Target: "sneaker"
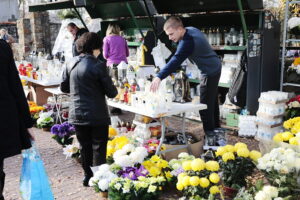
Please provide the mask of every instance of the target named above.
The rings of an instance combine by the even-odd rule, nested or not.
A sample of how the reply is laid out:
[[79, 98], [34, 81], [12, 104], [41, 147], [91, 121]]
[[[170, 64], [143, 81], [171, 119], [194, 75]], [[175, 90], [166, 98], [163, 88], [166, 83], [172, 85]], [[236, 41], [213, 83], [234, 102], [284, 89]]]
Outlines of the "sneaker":
[[215, 142], [217, 146], [225, 146], [227, 143], [226, 138], [226, 134], [225, 129], [221, 128], [218, 128], [214, 130], [215, 136], [215, 140], [216, 140]]

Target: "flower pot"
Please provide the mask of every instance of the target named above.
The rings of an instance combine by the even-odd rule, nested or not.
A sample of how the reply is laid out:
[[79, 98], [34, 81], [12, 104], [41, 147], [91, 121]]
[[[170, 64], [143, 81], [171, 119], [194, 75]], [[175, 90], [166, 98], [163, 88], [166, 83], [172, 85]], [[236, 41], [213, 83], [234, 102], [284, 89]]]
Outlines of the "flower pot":
[[238, 191], [239, 190], [230, 187], [224, 186], [222, 186], [222, 191], [224, 194], [225, 198], [233, 199], [236, 195]]
[[43, 131], [48, 132], [50, 131], [50, 127], [46, 127], [42, 128]]
[[101, 199], [104, 198], [108, 198], [108, 192], [100, 192], [99, 195]]

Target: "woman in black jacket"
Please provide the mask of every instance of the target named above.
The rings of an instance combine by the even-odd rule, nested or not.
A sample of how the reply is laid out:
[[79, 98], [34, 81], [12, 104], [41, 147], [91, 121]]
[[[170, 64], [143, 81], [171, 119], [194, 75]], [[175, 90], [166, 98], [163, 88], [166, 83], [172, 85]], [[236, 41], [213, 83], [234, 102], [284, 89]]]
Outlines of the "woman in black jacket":
[[5, 174], [3, 170], [3, 162], [5, 158], [20, 154], [22, 149], [26, 149], [31, 147], [30, 139], [33, 139], [29, 132], [31, 132], [30, 128], [33, 126], [33, 123], [30, 115], [29, 108], [17, 70], [15, 64], [12, 51], [8, 43], [1, 39], [0, 42], [0, 70], [1, 68], [0, 77], [0, 109], [1, 113], [0, 118], [0, 138], [1, 136], [0, 145], [0, 200], [5, 200], [2, 194], [4, 186]]
[[106, 152], [108, 137], [108, 128], [111, 122], [106, 102], [105, 96], [112, 98], [117, 95], [117, 90], [108, 74], [105, 64], [97, 59], [100, 53], [100, 49], [102, 45], [102, 39], [95, 33], [90, 32], [88, 33], [84, 33], [76, 42], [77, 51], [81, 54], [74, 58], [67, 66], [63, 73], [63, 81], [61, 84], [61, 89], [63, 92], [70, 93], [71, 100], [69, 107], [69, 123], [75, 125], [76, 135], [81, 146], [81, 151], [82, 165], [85, 175], [83, 182], [83, 186], [88, 186], [88, 181], [93, 176], [90, 166], [97, 166], [106, 163]]

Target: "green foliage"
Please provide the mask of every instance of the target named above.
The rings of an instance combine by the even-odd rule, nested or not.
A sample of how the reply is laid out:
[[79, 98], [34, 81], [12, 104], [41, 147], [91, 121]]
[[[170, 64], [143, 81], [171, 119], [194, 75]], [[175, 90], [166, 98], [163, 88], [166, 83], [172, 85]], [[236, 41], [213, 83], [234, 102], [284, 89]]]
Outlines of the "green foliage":
[[222, 174], [222, 180], [225, 186], [231, 187], [237, 189], [239, 189], [247, 185], [245, 178], [252, 173], [255, 167], [255, 165], [250, 158], [237, 157], [235, 160], [230, 160], [226, 162], [220, 159], [220, 163]]

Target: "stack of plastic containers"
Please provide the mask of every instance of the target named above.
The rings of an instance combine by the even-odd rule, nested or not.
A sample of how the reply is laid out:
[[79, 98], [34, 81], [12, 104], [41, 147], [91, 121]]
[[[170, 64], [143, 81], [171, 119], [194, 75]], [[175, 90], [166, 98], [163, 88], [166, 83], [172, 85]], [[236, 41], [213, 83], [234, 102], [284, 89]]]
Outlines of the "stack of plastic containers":
[[242, 137], [254, 137], [256, 135], [257, 129], [256, 120], [256, 116], [242, 115], [240, 115], [239, 118], [239, 126], [238, 124], [239, 130], [238, 135]]
[[257, 134], [257, 139], [272, 139], [275, 134], [282, 131], [282, 126], [284, 114], [286, 106], [286, 104], [285, 104], [288, 100], [288, 93], [276, 91], [268, 91], [270, 92], [265, 92], [261, 93], [261, 95], [259, 99], [259, 108], [257, 112], [257, 123], [258, 127]]

